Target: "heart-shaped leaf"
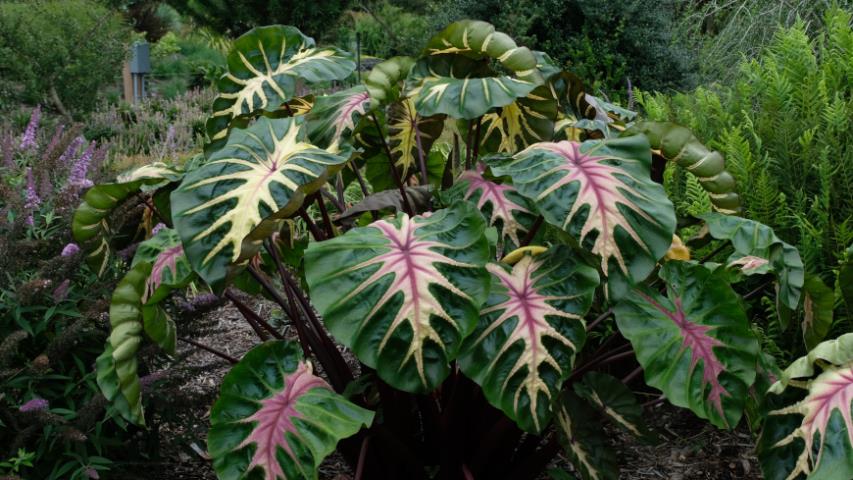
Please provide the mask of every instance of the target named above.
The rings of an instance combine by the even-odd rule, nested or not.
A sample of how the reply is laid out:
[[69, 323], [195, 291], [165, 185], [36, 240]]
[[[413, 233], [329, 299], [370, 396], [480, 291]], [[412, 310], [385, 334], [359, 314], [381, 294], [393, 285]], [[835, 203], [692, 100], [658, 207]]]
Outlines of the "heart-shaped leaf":
[[334, 239], [309, 245], [305, 253], [305, 270], [313, 301], [333, 336], [353, 350], [360, 360], [377, 371], [381, 378], [396, 388], [411, 392], [429, 392], [449, 374], [449, 362], [456, 357], [463, 339], [471, 333], [477, 324], [479, 309], [488, 291], [489, 277], [484, 267], [489, 255], [489, 245], [484, 235], [485, 221], [471, 203], [461, 202], [452, 207], [412, 218], [400, 213], [395, 219], [377, 221], [366, 227], [354, 229]]
[[[227, 71], [217, 83], [219, 94], [213, 105], [213, 113], [206, 126], [210, 142], [219, 145], [224, 144], [233, 120], [257, 114], [261, 111], [274, 112], [294, 96], [298, 79], [310, 83], [344, 79], [354, 71], [355, 67], [351, 54], [333, 47], [316, 47], [313, 39], [304, 35], [296, 27], [275, 25], [254, 28], [237, 39], [227, 59]], [[213, 152], [213, 148], [205, 148], [206, 152]]]
[[313, 108], [306, 116], [308, 136], [312, 143], [323, 148], [336, 152], [341, 150], [341, 143], [347, 141], [349, 137], [355, 130], [356, 126], [361, 118], [365, 113], [370, 102], [370, 98], [367, 89], [360, 85], [328, 95], [317, 96]]
[[607, 441], [603, 428], [594, 410], [572, 391], [566, 390], [562, 394], [556, 407], [556, 421], [557, 431], [567, 457], [583, 480], [617, 480], [619, 476], [619, 471], [614, 450]]
[[347, 159], [308, 143], [302, 117], [276, 119], [261, 118], [247, 129], [235, 129], [228, 138], [228, 143], [199, 168], [187, 174], [179, 188], [171, 194], [172, 215], [187, 255], [196, 272], [217, 291], [222, 289], [229, 275], [229, 268], [249, 258], [255, 253], [258, 244], [269, 232], [267, 227], [276, 220], [291, 214], [300, 206], [306, 194], [312, 193], [325, 184], [329, 176], [341, 168]]
[[[784, 402], [786, 406], [768, 413], [758, 446], [758, 453], [766, 479], [772, 480], [791, 480], [804, 477], [815, 480], [845, 480], [853, 477], [853, 386], [853, 333], [848, 333], [836, 339], [820, 343], [809, 354], [794, 361], [783, 373], [781, 379], [770, 388], [768, 398], [776, 403]], [[820, 368], [820, 373], [816, 373], [816, 367]]]
[[[750, 265], [764, 266], [760, 259], [768, 261], [771, 270], [776, 274], [779, 285], [778, 296], [782, 303], [792, 310], [797, 308], [804, 282], [804, 267], [797, 249], [778, 238], [771, 228], [756, 221], [718, 213], [708, 213], [700, 216], [706, 223], [709, 232], [713, 238], [730, 241], [735, 250], [726, 263], [730, 265], [749, 256]], [[743, 273], [747, 275], [766, 272], [764, 268], [743, 268]]]
[[759, 345], [751, 330], [739, 298], [726, 281], [723, 268], [712, 272], [698, 264], [670, 261], [663, 266], [659, 275], [666, 285], [666, 297], [654, 289], [643, 286], [635, 287], [614, 309], [619, 330], [631, 343], [644, 372], [646, 383], [663, 391], [667, 399], [674, 405], [688, 408], [701, 417], [722, 428], [732, 428], [737, 424], [742, 414], [747, 393], [755, 378]]
[[570, 374], [575, 355], [582, 347], [586, 337], [583, 317], [589, 309], [599, 279], [595, 269], [578, 262], [567, 247], [556, 247], [538, 256], [524, 255], [513, 267], [492, 263], [486, 267], [493, 277], [490, 294], [480, 313], [480, 320], [475, 331], [465, 342], [459, 362], [462, 371], [480, 385], [488, 401], [502, 410], [524, 430], [537, 433], [544, 429], [552, 415], [551, 407], [558, 396], [562, 383]]
[[578, 238], [582, 245], [601, 258], [601, 270], [609, 278], [608, 290], [616, 299], [627, 290], [626, 278], [633, 282], [640, 282], [649, 275], [657, 262], [669, 249], [675, 228], [674, 209], [663, 188], [649, 178], [650, 156], [648, 143], [642, 135], [605, 140], [594, 140], [581, 143], [567, 141], [534, 144], [512, 157], [493, 156], [485, 159], [496, 176], [509, 176], [519, 192], [533, 201], [546, 221]]
[[[503, 107], [524, 96], [543, 83], [541, 72], [537, 68], [537, 57], [528, 49], [517, 45], [508, 35], [496, 31], [492, 25], [481, 21], [463, 20], [452, 24], [431, 39], [425, 51], [428, 55], [421, 59], [412, 67], [406, 82], [406, 95], [413, 98], [418, 112], [428, 117], [440, 113], [456, 118], [471, 119], [479, 117], [494, 107]], [[493, 60], [514, 75], [498, 75], [489, 68], [488, 60]]]
[[218, 477], [224, 480], [256, 478], [267, 480], [317, 480], [317, 470], [323, 459], [335, 450], [337, 442], [350, 436], [372, 423], [374, 413], [352, 403], [334, 392], [325, 380], [313, 374], [311, 364], [302, 359], [298, 345], [289, 342], [271, 341], [252, 349], [223, 379], [220, 396], [211, 410], [211, 426], [208, 436], [208, 450]]
[[86, 262], [101, 276], [106, 269], [111, 255], [110, 238], [113, 232], [108, 220], [111, 213], [128, 198], [141, 191], [161, 187], [171, 182], [179, 182], [183, 175], [181, 170], [159, 163], [154, 163], [133, 170], [118, 176], [115, 182], [97, 185], [87, 190], [80, 205], [74, 213], [71, 226], [73, 237], [86, 254]]

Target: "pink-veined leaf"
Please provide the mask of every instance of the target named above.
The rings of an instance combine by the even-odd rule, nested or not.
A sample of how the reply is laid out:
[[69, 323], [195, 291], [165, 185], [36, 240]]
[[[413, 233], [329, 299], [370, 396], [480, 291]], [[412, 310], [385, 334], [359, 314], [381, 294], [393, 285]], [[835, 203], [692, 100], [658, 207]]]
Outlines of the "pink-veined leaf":
[[327, 95], [316, 97], [313, 108], [306, 116], [308, 136], [312, 143], [320, 147], [336, 152], [342, 149], [342, 143], [347, 141], [349, 136], [354, 132], [359, 121], [366, 111], [370, 103], [370, 98], [365, 86], [358, 85], [349, 89], [340, 91]]
[[325, 457], [335, 450], [337, 442], [358, 432], [363, 427], [372, 424], [373, 413], [355, 405], [333, 391], [325, 380], [312, 374], [312, 365], [303, 360], [297, 344], [276, 341], [265, 343], [248, 352], [223, 380], [220, 396], [211, 410], [211, 428], [208, 434], [208, 449], [219, 478], [225, 480], [256, 478], [267, 480], [317, 479], [317, 468]]
[[194, 279], [195, 275], [184, 253], [180, 238], [174, 229], [164, 228], [153, 237], [139, 244], [133, 259], [132, 266], [141, 261], [149, 262], [152, 266], [151, 273], [146, 282], [146, 288], [143, 297], [143, 303], [149, 305], [160, 302], [173, 290], [185, 287]]
[[751, 330], [739, 298], [725, 280], [725, 270], [719, 269], [712, 272], [700, 265], [670, 260], [661, 268], [660, 277], [666, 284], [667, 296], [645, 286], [635, 287], [615, 308], [616, 320], [620, 331], [631, 343], [644, 372], [646, 381], [649, 385], [662, 390], [668, 400], [675, 405], [688, 408], [701, 417], [720, 427], [734, 427], [742, 415], [748, 388], [755, 380], [758, 343]]
[[608, 278], [609, 293], [617, 298], [627, 291], [629, 281], [638, 282], [646, 278], [670, 246], [675, 227], [674, 210], [662, 187], [651, 180], [649, 174], [651, 159], [647, 140], [641, 135], [624, 138], [588, 141], [581, 143], [567, 141], [535, 144], [511, 157], [490, 157], [487, 161], [496, 176], [509, 176], [520, 193], [532, 200], [545, 220], [579, 239], [582, 245], [601, 258], [601, 269]]
[[853, 477], [853, 368], [853, 333], [848, 333], [836, 339], [820, 343], [807, 355], [796, 360], [782, 373], [782, 378], [769, 388], [768, 400], [780, 407], [769, 412], [758, 445], [758, 453], [766, 479], [772, 480], [791, 480], [804, 477], [815, 480], [845, 480]]
[[468, 170], [461, 172], [455, 185], [446, 192], [447, 201], [460, 200], [467, 200], [475, 203], [477, 207], [489, 220], [489, 225], [499, 227], [502, 239], [511, 241], [511, 246], [508, 250], [520, 245], [521, 240], [535, 221], [535, 209], [528, 200], [517, 192], [514, 186], [508, 183], [504, 184], [499, 183], [484, 176], [486, 166], [481, 163], [473, 170]]
[[486, 265], [493, 278], [489, 297], [481, 310], [477, 328], [465, 342], [459, 362], [462, 371], [480, 385], [488, 401], [502, 410], [525, 431], [542, 432], [552, 415], [552, 408], [563, 382], [570, 374], [575, 355], [582, 347], [586, 337], [583, 316], [589, 308], [598, 282], [597, 271], [577, 261], [568, 248], [558, 247], [538, 256], [525, 255], [513, 267], [492, 263]]
[[469, 202], [460, 202], [450, 208], [411, 218], [403, 213], [392, 219], [378, 221], [366, 227], [354, 229], [339, 237], [309, 246], [305, 253], [305, 271], [313, 302], [333, 335], [353, 350], [362, 362], [375, 369], [381, 378], [398, 389], [414, 392], [427, 392], [436, 387], [449, 373], [449, 362], [456, 357], [463, 339], [476, 327], [480, 305], [485, 300], [489, 277], [484, 267], [489, 255], [488, 242], [484, 235], [485, 220]]

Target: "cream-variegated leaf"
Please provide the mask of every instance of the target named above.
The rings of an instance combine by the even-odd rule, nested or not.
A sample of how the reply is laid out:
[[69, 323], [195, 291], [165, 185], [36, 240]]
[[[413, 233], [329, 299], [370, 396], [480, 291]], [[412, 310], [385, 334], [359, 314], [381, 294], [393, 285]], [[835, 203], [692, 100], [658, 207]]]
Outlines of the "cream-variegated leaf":
[[431, 392], [450, 372], [449, 362], [456, 357], [463, 339], [471, 333], [477, 322], [479, 308], [485, 298], [489, 277], [484, 267], [489, 255], [488, 243], [484, 235], [485, 221], [471, 203], [461, 202], [450, 208], [411, 218], [402, 213], [394, 219], [377, 221], [369, 226], [354, 229], [339, 237], [310, 245], [305, 254], [306, 278], [316, 307], [321, 313], [328, 328], [337, 339], [352, 349], [362, 362], [375, 369], [380, 377], [396, 388], [413, 392]]
[[544, 429], [552, 415], [552, 408], [563, 382], [571, 371], [575, 354], [582, 348], [586, 336], [583, 318], [591, 303], [599, 276], [594, 269], [576, 261], [569, 248], [559, 247], [539, 256], [525, 256], [511, 267], [492, 263], [486, 266], [493, 277], [490, 295], [481, 312], [477, 328], [464, 344], [460, 364], [462, 371], [480, 385], [488, 401], [502, 410], [524, 430], [537, 433]]
[[675, 228], [674, 210], [662, 187], [648, 178], [651, 160], [647, 140], [642, 136], [604, 140], [593, 140], [580, 143], [569, 141], [537, 143], [509, 158], [496, 156], [486, 159], [495, 175], [510, 177], [519, 192], [533, 201], [545, 220], [579, 239], [582, 245], [601, 258], [601, 270], [609, 278], [608, 287], [609, 294], [619, 297], [626, 292], [628, 283], [641, 281], [649, 275], [657, 262], [669, 249]]
[[228, 276], [228, 269], [253, 255], [257, 244], [267, 233], [265, 228], [260, 228], [264, 223], [290, 215], [300, 206], [306, 194], [312, 193], [326, 182], [329, 176], [341, 168], [347, 159], [313, 145], [308, 142], [302, 117], [277, 119], [262, 118], [247, 129], [236, 129], [229, 137], [227, 144], [210, 157], [209, 161], [187, 175], [178, 189], [173, 192], [171, 198], [173, 218], [188, 257], [195, 270], [216, 289], [221, 289]]
[[298, 80], [310, 83], [343, 79], [350, 75], [356, 66], [351, 54], [333, 47], [316, 47], [314, 40], [306, 36], [294, 27], [276, 25], [254, 28], [236, 40], [227, 60], [227, 72], [217, 83], [219, 94], [214, 102], [212, 115], [206, 126], [210, 142], [218, 146], [225, 142], [234, 119], [255, 115], [261, 111], [274, 112], [294, 96]]

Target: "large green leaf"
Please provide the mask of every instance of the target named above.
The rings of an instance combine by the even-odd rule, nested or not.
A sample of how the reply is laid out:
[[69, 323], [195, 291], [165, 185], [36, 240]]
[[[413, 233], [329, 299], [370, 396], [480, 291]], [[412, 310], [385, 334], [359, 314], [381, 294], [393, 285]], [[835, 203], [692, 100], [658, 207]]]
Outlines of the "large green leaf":
[[715, 209], [721, 213], [730, 214], [736, 214], [740, 209], [740, 200], [735, 188], [735, 179], [725, 168], [725, 161], [719, 152], [710, 150], [701, 143], [689, 129], [669, 122], [641, 122], [631, 127], [625, 134], [632, 134], [641, 133], [647, 137], [653, 149], [663, 158], [684, 168], [698, 179], [701, 186], [706, 190]]
[[259, 479], [270, 480], [314, 480], [318, 478], [317, 470], [323, 459], [335, 450], [337, 442], [350, 436], [372, 423], [374, 414], [352, 403], [334, 392], [325, 380], [313, 374], [311, 364], [302, 359], [299, 346], [290, 342], [272, 341], [253, 348], [223, 379], [220, 396], [211, 410], [211, 426], [208, 436], [208, 450], [218, 477], [223, 480]]
[[109, 339], [105, 342], [104, 351], [96, 358], [96, 381], [104, 397], [109, 403], [123, 418], [128, 419], [135, 423], [140, 423], [144, 421], [141, 412], [135, 412], [131, 410], [130, 404], [121, 391], [120, 382], [116, 368], [116, 363], [113, 357], [113, 349]]
[[351, 54], [333, 47], [316, 47], [313, 39], [304, 35], [296, 27], [275, 25], [254, 28], [237, 39], [227, 59], [227, 71], [217, 83], [219, 94], [213, 105], [213, 113], [206, 126], [210, 141], [215, 144], [222, 144], [227, 138], [233, 119], [254, 115], [260, 111], [274, 112], [293, 97], [299, 80], [311, 83], [344, 79], [354, 71], [355, 67]]
[[582, 382], [574, 382], [574, 389], [577, 394], [599, 410], [606, 418], [635, 436], [642, 439], [649, 440], [653, 439], [653, 434], [649, 431], [643, 418], [643, 410], [632, 391], [618, 379], [605, 373], [592, 371], [584, 375]]
[[488, 401], [502, 410], [524, 430], [536, 433], [541, 432], [549, 421], [562, 384], [571, 372], [575, 355], [582, 347], [586, 337], [583, 317], [589, 309], [599, 279], [595, 269], [580, 263], [567, 247], [556, 247], [538, 256], [525, 255], [513, 266], [491, 263], [486, 267], [493, 277], [490, 294], [480, 313], [480, 320], [475, 331], [465, 341], [459, 361], [462, 371], [480, 385]]
[[[414, 99], [418, 113], [427, 116], [442, 113], [455, 118], [473, 119], [483, 115], [492, 108], [505, 106], [526, 95], [543, 83], [543, 77], [537, 67], [537, 58], [528, 48], [518, 46], [508, 35], [496, 31], [492, 25], [482, 21], [464, 20], [452, 24], [430, 40], [425, 51], [426, 55], [413, 66], [406, 83], [406, 95]], [[488, 66], [491, 59], [513, 75], [498, 75]]]
[[758, 453], [765, 476], [769, 480], [791, 480], [804, 477], [815, 480], [847, 480], [853, 477], [853, 333], [848, 333], [836, 339], [820, 343], [809, 354], [794, 361], [782, 374], [782, 378], [770, 388], [768, 397], [777, 403], [784, 402], [786, 406], [770, 412], [766, 419], [758, 446]]
[[197, 273], [216, 290], [221, 290], [229, 276], [229, 267], [246, 260], [256, 252], [258, 243], [270, 232], [274, 220], [290, 215], [301, 205], [306, 194], [313, 193], [325, 183], [328, 177], [342, 167], [347, 159], [308, 143], [302, 117], [278, 119], [261, 118], [247, 129], [234, 129], [226, 145], [212, 155], [207, 163], [187, 174], [179, 188], [171, 194], [173, 220], [182, 240], [186, 254]]
[[567, 457], [583, 480], [618, 480], [619, 474], [616, 457], [614, 450], [608, 442], [601, 424], [595, 411], [572, 391], [567, 390], [562, 393], [556, 407], [556, 421], [557, 431]]
[[370, 98], [366, 88], [361, 85], [327, 95], [317, 97], [313, 107], [306, 117], [308, 136], [312, 143], [323, 148], [336, 152], [341, 150], [342, 143], [347, 141], [354, 131], [360, 119], [365, 113], [370, 102]]
[[474, 169], [463, 171], [454, 184], [444, 195], [448, 202], [463, 200], [473, 201], [489, 220], [489, 224], [500, 228], [502, 240], [511, 242], [509, 246], [503, 250], [509, 251], [520, 245], [525, 233], [529, 231], [536, 219], [535, 208], [529, 200], [518, 193], [513, 185], [509, 183], [502, 184], [485, 176], [485, 165], [481, 163]]
[[400, 213], [395, 219], [377, 221], [367, 227], [353, 229], [341, 236], [324, 242], [311, 244], [305, 253], [305, 273], [313, 301], [328, 328], [337, 339], [352, 349], [362, 362], [375, 369], [381, 378], [398, 389], [413, 392], [427, 392], [438, 386], [450, 371], [449, 362], [456, 357], [463, 339], [476, 328], [480, 307], [488, 291], [489, 276], [484, 267], [489, 257], [489, 245], [484, 233], [485, 221], [471, 203], [461, 202], [452, 207], [412, 218]]
[[[784, 305], [791, 309], [797, 309], [804, 280], [804, 267], [797, 249], [778, 238], [771, 228], [756, 221], [717, 213], [708, 213], [700, 217], [706, 222], [709, 232], [713, 238], [730, 241], [736, 251], [727, 259], [727, 264], [749, 265], [768, 264], [777, 277], [779, 286], [778, 296]], [[743, 268], [743, 274], [764, 273], [766, 270]]]
[[543, 85], [538, 87], [525, 96], [519, 98], [507, 105], [485, 114], [481, 121], [481, 151], [506, 153], [513, 154], [535, 143], [549, 141], [553, 138], [554, 126], [557, 115], [557, 102], [548, 86]]
[[669, 249], [675, 227], [674, 209], [663, 188], [649, 179], [651, 157], [645, 136], [637, 136], [606, 140], [593, 140], [580, 143], [567, 141], [534, 144], [512, 157], [493, 157], [485, 159], [496, 176], [509, 176], [519, 192], [533, 201], [546, 221], [578, 238], [582, 245], [601, 258], [601, 270], [609, 279], [608, 286], [610, 294], [618, 299], [627, 289], [626, 279], [635, 282], [643, 281], [651, 272], [656, 263]]
[[738, 296], [726, 281], [725, 271], [719, 268], [713, 272], [698, 264], [676, 261], [665, 263], [659, 275], [666, 285], [666, 296], [647, 286], [636, 286], [614, 309], [619, 330], [631, 342], [648, 384], [661, 390], [672, 404], [688, 408], [701, 417], [720, 427], [732, 428], [737, 424], [743, 412], [747, 391], [755, 379], [759, 345], [753, 334]]
[[[112, 364], [106, 359], [102, 360], [104, 376], [112, 377], [108, 372], [114, 367], [117, 381], [118, 392], [109, 387], [104, 393], [105, 397], [115, 399], [119, 394], [127, 405], [118, 409], [133, 424], [145, 425], [141, 400], [141, 388], [137, 371], [138, 365], [136, 355], [142, 339], [142, 305], [146, 282], [151, 270], [151, 265], [146, 262], [139, 262], [119, 281], [112, 295], [109, 314], [111, 329], [109, 340], [111, 350]], [[114, 385], [110, 381], [105, 381], [103, 385]]]
[[[433, 144], [441, 134], [444, 126], [444, 115], [436, 115], [425, 117], [418, 114], [411, 99], [406, 98], [392, 104], [388, 108], [387, 120], [388, 132], [388, 142], [394, 164], [402, 178], [406, 178], [413, 172], [418, 171], [419, 165], [419, 155], [418, 151], [421, 147], [425, 162]], [[418, 141], [420, 137], [420, 147]]]
[[85, 253], [87, 262], [100, 276], [106, 270], [111, 254], [110, 238], [113, 232], [109, 223], [109, 215], [128, 198], [141, 191], [161, 187], [171, 182], [179, 181], [184, 173], [180, 170], [158, 162], [138, 168], [118, 176], [115, 182], [97, 185], [87, 190], [80, 205], [74, 213], [71, 226], [74, 239], [81, 247]]

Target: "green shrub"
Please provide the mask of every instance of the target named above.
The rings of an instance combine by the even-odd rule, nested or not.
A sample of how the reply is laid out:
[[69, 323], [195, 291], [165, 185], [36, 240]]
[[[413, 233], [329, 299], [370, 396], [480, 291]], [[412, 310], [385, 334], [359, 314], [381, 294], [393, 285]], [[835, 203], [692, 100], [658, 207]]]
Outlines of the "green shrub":
[[91, 0], [49, 0], [41, 2], [17, 1], [0, 3], [0, 77], [6, 85], [0, 88], [0, 95], [4, 90], [31, 104], [49, 102], [64, 113], [80, 114], [93, 108], [98, 101], [97, 92], [106, 85], [119, 81], [121, 70], [121, 64], [126, 55], [129, 32], [120, 15]]
[[[676, 121], [693, 129], [699, 137], [724, 154], [729, 171], [735, 176], [743, 201], [744, 215], [771, 226], [785, 240], [797, 245], [803, 256], [807, 271], [818, 276], [828, 285], [834, 285], [837, 268], [844, 259], [844, 251], [853, 241], [853, 100], [853, 62], [853, 33], [850, 13], [840, 9], [830, 9], [826, 15], [822, 30], [810, 37], [804, 22], [779, 31], [758, 59], [743, 62], [733, 87], [715, 86], [677, 95], [640, 94], [637, 99], [651, 119]], [[704, 193], [692, 187], [687, 176], [673, 170], [666, 183], [681, 213], [702, 205]], [[852, 325], [844, 320], [843, 302], [839, 302], [835, 318], [835, 329], [850, 329]]]

